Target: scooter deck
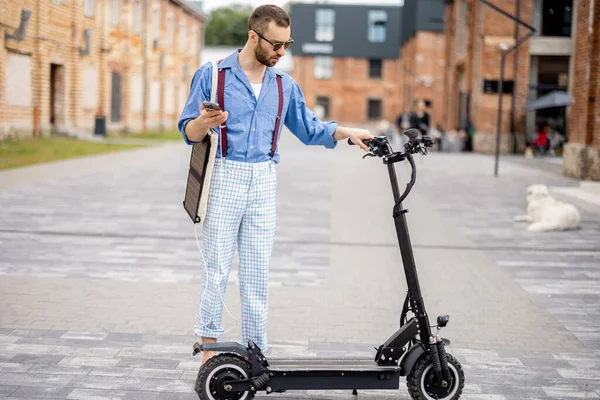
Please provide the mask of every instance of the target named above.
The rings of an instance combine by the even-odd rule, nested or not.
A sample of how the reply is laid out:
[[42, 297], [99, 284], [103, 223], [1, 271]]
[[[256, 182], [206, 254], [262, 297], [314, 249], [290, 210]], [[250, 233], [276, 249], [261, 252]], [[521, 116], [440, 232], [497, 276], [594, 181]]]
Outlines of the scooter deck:
[[388, 366], [383, 366], [377, 365], [372, 357], [333, 358], [311, 357], [303, 357], [301, 358], [267, 358], [269, 365], [268, 369], [273, 372], [300, 371], [338, 371], [342, 370], [349, 371], [393, 371], [400, 370], [400, 367], [396, 365]]

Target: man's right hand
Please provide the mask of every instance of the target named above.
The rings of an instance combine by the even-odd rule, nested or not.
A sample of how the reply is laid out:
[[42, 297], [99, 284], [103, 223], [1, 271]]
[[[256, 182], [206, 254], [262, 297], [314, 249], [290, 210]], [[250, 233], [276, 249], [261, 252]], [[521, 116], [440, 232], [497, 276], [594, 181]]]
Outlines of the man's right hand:
[[199, 119], [200, 123], [208, 129], [216, 128], [222, 124], [227, 120], [228, 116], [228, 111], [220, 111], [208, 110], [201, 104], [201, 114], [198, 119]]

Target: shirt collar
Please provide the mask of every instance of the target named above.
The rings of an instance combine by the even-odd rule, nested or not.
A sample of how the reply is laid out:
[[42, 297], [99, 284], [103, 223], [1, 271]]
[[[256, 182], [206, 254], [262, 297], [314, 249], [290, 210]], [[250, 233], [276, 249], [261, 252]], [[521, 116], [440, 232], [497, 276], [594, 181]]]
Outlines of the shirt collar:
[[[242, 70], [238, 60], [239, 52], [243, 49], [239, 48], [231, 54], [226, 57], [218, 64], [219, 68], [233, 68], [237, 69], [241, 71]], [[266, 76], [273, 77], [276, 75], [284, 76], [282, 72], [272, 67], [267, 67], [266, 72]]]

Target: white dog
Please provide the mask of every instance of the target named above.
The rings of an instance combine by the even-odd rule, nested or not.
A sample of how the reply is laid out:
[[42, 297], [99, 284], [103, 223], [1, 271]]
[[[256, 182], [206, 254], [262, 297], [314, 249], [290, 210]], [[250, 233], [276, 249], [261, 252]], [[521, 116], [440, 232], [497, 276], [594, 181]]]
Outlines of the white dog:
[[528, 187], [527, 192], [527, 198], [528, 206], [526, 215], [516, 216], [515, 222], [529, 222], [528, 231], [533, 232], [579, 229], [581, 220], [579, 212], [573, 205], [557, 200], [550, 195], [548, 189], [545, 185], [537, 184]]

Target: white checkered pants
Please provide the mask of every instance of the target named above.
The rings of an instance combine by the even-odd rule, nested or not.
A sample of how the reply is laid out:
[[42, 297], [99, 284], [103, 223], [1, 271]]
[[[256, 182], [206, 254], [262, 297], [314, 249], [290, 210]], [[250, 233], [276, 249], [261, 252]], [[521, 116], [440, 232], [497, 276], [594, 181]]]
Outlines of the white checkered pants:
[[247, 163], [228, 160], [223, 163], [217, 158], [213, 173], [207, 211], [202, 230], [202, 250], [204, 257], [203, 284], [195, 332], [197, 336], [216, 338], [222, 336], [224, 332], [221, 323], [224, 296], [236, 245], [239, 256], [239, 268], [238, 273], [242, 313], [242, 345], [248, 344], [248, 340], [254, 341], [263, 351], [267, 351], [268, 281], [268, 272], [274, 240], [276, 217], [276, 166], [271, 162]]

